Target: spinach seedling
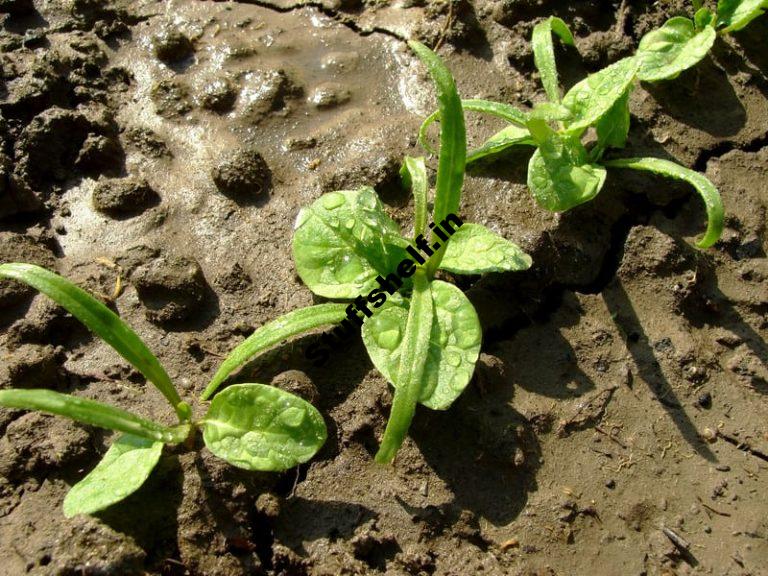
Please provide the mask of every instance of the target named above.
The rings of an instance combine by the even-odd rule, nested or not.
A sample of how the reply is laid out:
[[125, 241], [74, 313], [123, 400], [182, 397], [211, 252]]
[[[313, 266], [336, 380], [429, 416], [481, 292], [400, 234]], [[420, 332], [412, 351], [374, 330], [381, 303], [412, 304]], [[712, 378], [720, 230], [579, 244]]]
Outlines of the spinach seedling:
[[[418, 42], [408, 44], [426, 66], [436, 85], [442, 124], [433, 211], [433, 227], [427, 227], [428, 201], [428, 179], [424, 158], [405, 158], [402, 175], [414, 194], [414, 232], [418, 239], [430, 234], [431, 257], [420, 262], [409, 259], [415, 250], [386, 212], [372, 187], [326, 193], [298, 213], [292, 247], [298, 274], [311, 291], [322, 297], [356, 302], [320, 304], [289, 313], [257, 329], [225, 360], [204, 392], [203, 399], [213, 393], [233, 371], [257, 354], [287, 338], [324, 325], [350, 321], [352, 310], [366, 311], [361, 336], [374, 366], [395, 386], [394, 397], [389, 419], [375, 460], [390, 463], [405, 439], [418, 402], [434, 410], [446, 410], [468, 386], [479, 354], [482, 332], [476, 311], [462, 291], [453, 284], [434, 278], [438, 269], [457, 274], [481, 274], [487, 272], [524, 270], [531, 266], [531, 258], [517, 246], [479, 224], [463, 224], [448, 238], [437, 226], [459, 211], [466, 159], [466, 135], [461, 103], [449, 70], [433, 52]], [[405, 279], [397, 286], [390, 274], [395, 270]]]
[[[591, 200], [600, 192], [606, 180], [608, 167], [648, 171], [687, 182], [693, 186], [704, 200], [708, 218], [707, 231], [697, 245], [701, 248], [711, 247], [722, 234], [724, 213], [720, 196], [716, 188], [703, 175], [672, 162], [656, 158], [637, 158], [602, 160], [608, 148], [623, 148], [627, 140], [630, 124], [629, 99], [637, 77], [643, 69], [649, 70], [649, 59], [636, 56], [625, 58], [589, 76], [574, 86], [561, 99], [554, 53], [554, 35], [566, 44], [574, 45], [573, 37], [565, 22], [558, 18], [552, 17], [535, 26], [532, 37], [535, 64], [539, 71], [549, 101], [536, 104], [532, 111], [525, 112], [506, 104], [482, 100], [463, 100], [462, 105], [465, 111], [482, 112], [505, 119], [511, 124], [493, 135], [479, 148], [468, 155], [467, 163], [502, 152], [515, 145], [535, 146], [528, 168], [528, 186], [538, 204], [546, 210], [557, 212], [566, 211]], [[443, 117], [439, 109], [425, 120], [419, 132], [420, 142], [429, 150], [426, 136], [429, 125]], [[594, 129], [598, 141], [588, 150], [582, 140], [589, 129]], [[665, 68], [658, 62], [656, 69]]]
[[696, 0], [694, 6], [696, 11], [692, 19], [681, 16], [671, 18], [662, 27], [647, 34], [641, 39], [637, 53], [637, 57], [641, 63], [638, 75], [639, 80], [652, 82], [673, 79], [702, 60], [713, 46], [718, 33], [725, 34], [742, 29], [768, 9], [768, 0], [719, 0], [716, 13], [703, 6], [702, 0]]
[[205, 417], [199, 421], [193, 421], [191, 407], [181, 400], [166, 371], [138, 336], [109, 308], [64, 278], [35, 265], [19, 263], [0, 264], [0, 278], [24, 282], [54, 300], [113, 348], [160, 390], [177, 414], [178, 424], [169, 426], [145, 419], [135, 414], [97, 401], [44, 389], [0, 389], [0, 406], [40, 411], [67, 417], [76, 421], [121, 432], [94, 470], [71, 488], [64, 501], [64, 512], [67, 517], [100, 511], [120, 501], [141, 487], [159, 460], [164, 444], [174, 445], [192, 440], [194, 431], [201, 428], [205, 444], [212, 452], [235, 466], [249, 470], [282, 471], [309, 460], [324, 443], [327, 433], [323, 418], [313, 406], [297, 396], [267, 385], [251, 383], [228, 387], [213, 399]]

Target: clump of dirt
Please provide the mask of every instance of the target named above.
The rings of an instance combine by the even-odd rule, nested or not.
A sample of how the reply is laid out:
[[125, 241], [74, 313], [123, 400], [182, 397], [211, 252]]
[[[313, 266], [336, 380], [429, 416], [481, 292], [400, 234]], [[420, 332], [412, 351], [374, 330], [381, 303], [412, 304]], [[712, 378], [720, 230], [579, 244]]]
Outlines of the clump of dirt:
[[[0, 409], [0, 561], [8, 574], [320, 575], [339, 574], [760, 574], [768, 554], [764, 485], [768, 455], [767, 287], [768, 63], [761, 51], [768, 23], [764, 16], [741, 33], [723, 36], [703, 63], [670, 82], [640, 85], [631, 98], [633, 121], [627, 154], [671, 158], [707, 174], [723, 195], [727, 216], [723, 240], [705, 253], [692, 247], [706, 220], [702, 201], [685, 186], [631, 171], [610, 171], [605, 188], [594, 201], [562, 215], [542, 212], [526, 188], [527, 148], [471, 168], [466, 180], [461, 215], [517, 242], [534, 257], [534, 268], [523, 273], [456, 278], [480, 313], [485, 338], [474, 381], [446, 413], [418, 408], [411, 433], [393, 467], [378, 467], [372, 460], [391, 406], [391, 387], [372, 366], [359, 339], [351, 339], [320, 368], [303, 357], [317, 333], [281, 345], [242, 369], [232, 380], [271, 383], [317, 404], [329, 427], [328, 441], [314, 461], [283, 474], [252, 474], [227, 465], [201, 446], [168, 448], [144, 488], [96, 517], [63, 518], [60, 506], [68, 488], [94, 467], [112, 440], [112, 434], [43, 415]], [[315, 301], [296, 275], [289, 246], [296, 213], [325, 191], [373, 185], [408, 236], [412, 222], [411, 197], [398, 185], [401, 157], [425, 154], [416, 144], [418, 125], [435, 108], [429, 76], [401, 41], [411, 36], [439, 46], [463, 97], [496, 99], [524, 109], [545, 98], [533, 64], [529, 33], [539, 19], [556, 14], [575, 31], [576, 48], [555, 45], [564, 87], [634, 51], [643, 33], [691, 10], [689, 2], [421, 1], [222, 2], [179, 0], [163, 7], [126, 0], [55, 2], [0, 1], [0, 261], [31, 261], [66, 275], [114, 308], [147, 341], [199, 418], [207, 407], [195, 401], [223, 357], [259, 325]], [[19, 283], [0, 282], [0, 387], [47, 387], [110, 403], [169, 424], [174, 416], [160, 393], [63, 310]], [[499, 129], [503, 123], [471, 114], [466, 117], [471, 147]]]

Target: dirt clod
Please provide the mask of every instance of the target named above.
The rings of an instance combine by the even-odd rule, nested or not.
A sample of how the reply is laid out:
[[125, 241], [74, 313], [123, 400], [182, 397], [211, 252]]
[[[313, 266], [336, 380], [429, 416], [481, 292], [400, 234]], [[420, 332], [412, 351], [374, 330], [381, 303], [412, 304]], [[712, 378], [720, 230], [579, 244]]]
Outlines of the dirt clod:
[[150, 321], [162, 325], [191, 319], [203, 304], [208, 288], [200, 266], [191, 258], [164, 255], [137, 268], [131, 275], [131, 281], [135, 286], [141, 301], [146, 308], [146, 315]]
[[194, 53], [194, 47], [190, 39], [175, 27], [169, 25], [162, 28], [154, 37], [152, 43], [155, 56], [166, 63], [171, 63], [178, 62], [187, 58]]
[[271, 172], [266, 162], [259, 151], [254, 146], [245, 146], [223, 156], [217, 165], [213, 168], [211, 176], [219, 191], [231, 198], [238, 201], [249, 201], [269, 191], [271, 184]]
[[119, 179], [101, 180], [94, 189], [92, 200], [95, 209], [108, 215], [117, 216], [136, 215], [159, 202], [159, 196], [144, 178], [128, 177]]

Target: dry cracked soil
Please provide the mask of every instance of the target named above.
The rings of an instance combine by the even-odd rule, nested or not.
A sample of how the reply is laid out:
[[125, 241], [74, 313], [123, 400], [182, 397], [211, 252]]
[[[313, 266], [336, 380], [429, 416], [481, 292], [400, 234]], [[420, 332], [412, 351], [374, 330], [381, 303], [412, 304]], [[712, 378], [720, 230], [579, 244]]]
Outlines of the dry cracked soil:
[[[464, 395], [444, 414], [418, 409], [411, 433], [393, 467], [371, 462], [390, 409], [391, 391], [357, 339], [317, 369], [302, 354], [317, 334], [286, 343], [243, 369], [233, 380], [273, 383], [313, 399], [327, 420], [330, 440], [313, 461], [283, 475], [246, 473], [212, 457], [206, 450], [168, 449], [148, 483], [129, 499], [94, 517], [64, 518], [61, 507], [67, 488], [91, 469], [109, 445], [110, 433], [40, 414], [0, 409], [0, 573], [11, 575], [456, 575], [768, 575], [768, 260], [766, 256], [768, 192], [768, 16], [739, 33], [719, 39], [707, 60], [672, 82], [640, 86], [632, 96], [631, 154], [667, 157], [706, 173], [723, 195], [727, 216], [723, 239], [704, 253], [691, 247], [706, 218], [699, 197], [671, 181], [613, 171], [597, 200], [560, 216], [538, 210], [525, 186], [526, 150], [471, 168], [461, 213], [522, 245], [536, 262], [529, 272], [459, 279], [481, 316], [485, 339], [474, 379]], [[398, 185], [402, 155], [420, 153], [415, 137], [420, 121], [434, 106], [429, 78], [402, 41], [409, 36], [439, 47], [464, 97], [492, 98], [525, 108], [544, 98], [528, 42], [533, 24], [552, 13], [565, 19], [576, 33], [576, 49], [557, 49], [565, 87], [634, 51], [643, 34], [691, 8], [687, 2], [523, 0], [401, 0], [242, 0], [0, 0], [0, 261], [30, 261], [56, 270], [110, 303], [149, 343], [188, 400], [197, 398], [223, 356], [262, 323], [314, 301], [295, 273], [289, 243], [297, 210], [327, 191], [372, 184], [405, 230], [412, 224], [410, 198]], [[159, 392], [62, 310], [18, 284], [0, 284], [0, 387], [45, 387], [105, 401], [169, 423], [172, 416]], [[470, 115], [467, 128], [473, 144], [500, 126], [493, 121]]]

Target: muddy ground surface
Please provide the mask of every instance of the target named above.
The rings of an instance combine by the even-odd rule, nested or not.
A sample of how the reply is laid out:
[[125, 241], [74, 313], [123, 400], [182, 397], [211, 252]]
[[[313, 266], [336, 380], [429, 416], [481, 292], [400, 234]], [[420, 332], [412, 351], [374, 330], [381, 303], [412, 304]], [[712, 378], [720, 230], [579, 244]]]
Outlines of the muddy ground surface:
[[[4, 574], [322, 575], [353, 574], [517, 575], [768, 574], [768, 319], [766, 219], [768, 208], [768, 16], [738, 34], [718, 40], [710, 58], [672, 82], [642, 86], [633, 94], [630, 154], [668, 157], [706, 173], [720, 188], [728, 212], [723, 240], [705, 253], [691, 248], [706, 219], [699, 197], [670, 181], [613, 171], [597, 200], [560, 217], [538, 209], [525, 188], [526, 150], [472, 169], [467, 181], [462, 214], [521, 244], [536, 261], [530, 272], [458, 280], [480, 312], [485, 338], [475, 377], [464, 396], [445, 414], [418, 409], [411, 435], [392, 468], [371, 461], [389, 411], [391, 392], [357, 340], [318, 369], [302, 356], [317, 334], [287, 344], [246, 367], [234, 380], [272, 382], [314, 399], [329, 424], [329, 442], [311, 463], [283, 475], [245, 473], [201, 450], [170, 449], [141, 491], [97, 517], [63, 518], [61, 503], [68, 487], [92, 468], [107, 448], [110, 434], [58, 418], [0, 409], [0, 571]], [[0, 261], [31, 261], [54, 269], [107, 300], [146, 339], [190, 402], [197, 398], [223, 356], [261, 323], [314, 301], [294, 272], [289, 242], [297, 210], [328, 190], [374, 184], [394, 217], [409, 230], [411, 201], [397, 184], [401, 156], [420, 153], [414, 139], [420, 120], [434, 106], [426, 73], [402, 44], [403, 36], [439, 44], [464, 97], [489, 97], [524, 107], [544, 98], [527, 41], [537, 20], [554, 13], [573, 26], [578, 50], [558, 50], [561, 74], [566, 86], [634, 51], [641, 35], [688, 8], [688, 2], [489, 1], [448, 3], [426, 0], [393, 3], [354, 0], [214, 2], [200, 1], [0, 0]], [[56, 306], [18, 285], [0, 283], [0, 386], [51, 388], [105, 401], [169, 423], [173, 417], [160, 393]], [[499, 125], [473, 116], [467, 125], [474, 144]], [[664, 527], [689, 542], [687, 553], [672, 543]]]

